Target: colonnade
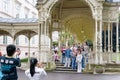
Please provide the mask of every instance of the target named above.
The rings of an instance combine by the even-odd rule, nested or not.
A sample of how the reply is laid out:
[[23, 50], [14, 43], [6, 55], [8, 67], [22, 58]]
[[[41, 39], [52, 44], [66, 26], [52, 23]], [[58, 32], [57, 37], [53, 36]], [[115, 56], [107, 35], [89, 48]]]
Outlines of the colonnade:
[[[98, 5], [93, 4], [93, 5], [90, 6], [92, 10], [92, 14], [93, 18], [95, 21], [95, 34], [94, 47], [95, 51], [94, 49], [95, 55], [95, 63], [98, 64], [102, 64], [104, 63], [103, 58], [103, 51], [109, 54], [107, 54], [108, 58], [108, 62], [112, 61], [111, 60], [111, 58], [110, 60], [111, 56], [110, 54], [112, 50], [112, 28], [113, 30], [112, 25], [114, 22], [116, 25], [116, 63], [118, 63], [119, 59], [118, 53], [119, 51], [119, 33], [118, 29], [119, 25], [118, 26], [119, 22], [118, 17], [110, 16], [113, 15], [114, 15], [114, 13], [110, 13], [110, 11], [112, 12], [116, 10], [113, 9], [113, 11], [111, 9], [113, 8], [108, 8], [104, 11], [103, 4], [104, 3], [97, 2]], [[48, 54], [46, 52], [44, 53], [45, 45], [47, 47], [46, 45], [49, 45], [47, 44], [46, 43], [46, 39], [42, 40], [45, 42], [43, 42], [44, 44], [41, 43], [41, 35], [49, 36], [47, 35], [48, 33], [48, 31], [46, 31], [51, 29], [49, 27], [52, 27], [52, 23], [51, 26], [48, 27], [47, 25], [48, 25], [48, 21], [47, 21], [52, 14], [50, 13], [51, 7], [49, 11], [49, 9], [50, 8], [42, 5], [40, 9], [39, 7], [39, 19], [40, 17], [39, 21], [39, 25], [40, 24], [38, 32], [39, 32], [39, 51], [42, 56], [41, 56], [40, 60], [41, 58], [41, 60], [45, 61], [45, 58], [48, 59], [44, 56]], [[105, 32], [104, 37], [102, 34], [104, 30], [105, 26], [107, 28], [108, 34], [107, 36], [106, 33], [107, 33], [105, 30], [104, 34]], [[105, 12], [106, 11], [109, 13], [107, 14], [102, 13]], [[105, 40], [104, 39], [104, 43], [102, 42], [103, 38], [102, 40], [103, 36]], [[51, 18], [50, 20], [53, 24], [54, 20], [53, 22]], [[105, 20], [104, 21], [104, 16], [107, 19]], [[106, 46], [108, 46], [108, 50], [107, 51]], [[108, 41], [106, 41], [107, 38], [105, 37], [108, 37]], [[57, 19], [58, 21], [58, 25], [59, 23], [59, 19]], [[106, 24], [107, 24], [107, 26], [103, 25]], [[103, 47], [103, 43], [104, 45], [104, 50]], [[55, 5], [53, 4], [51, 3], [51, 5]], [[50, 33], [48, 34], [51, 34], [51, 32], [49, 31]], [[43, 55], [43, 53], [45, 54], [43, 56], [42, 53]], [[116, 15], [118, 15], [117, 12]], [[111, 21], [112, 20], [114, 21]], [[109, 44], [106, 44], [107, 43]], [[44, 57], [44, 60], [43, 59]]]
[[[108, 61], [106, 62], [110, 63], [112, 59], [111, 60], [112, 55], [111, 55], [113, 52], [113, 22], [104, 22], [96, 20], [95, 23], [96, 24], [95, 27], [96, 25], [95, 29], [96, 27], [95, 32], [95, 38], [96, 44], [96, 48], [95, 52], [96, 50], [95, 63], [98, 64], [99, 63], [100, 64], [104, 63], [103, 60], [103, 53], [106, 54], [107, 54]], [[116, 24], [116, 63], [118, 63], [119, 59], [119, 26], [118, 22], [114, 24]], [[103, 41], [102, 38], [104, 37], [104, 42], [105, 43], [101, 42]], [[103, 31], [104, 32], [104, 36], [103, 36], [102, 35]], [[104, 46], [103, 48], [103, 44], [104, 44]], [[98, 58], [98, 55], [100, 57]], [[100, 23], [99, 25], [97, 24]], [[101, 60], [97, 60], [99, 59], [100, 59]], [[104, 25], [105, 24], [107, 25]]]

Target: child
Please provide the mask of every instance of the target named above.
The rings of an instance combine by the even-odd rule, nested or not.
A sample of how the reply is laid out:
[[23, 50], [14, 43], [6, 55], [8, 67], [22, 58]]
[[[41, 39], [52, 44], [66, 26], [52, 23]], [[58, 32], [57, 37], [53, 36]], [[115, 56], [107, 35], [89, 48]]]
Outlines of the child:
[[[7, 53], [7, 54], [6, 58], [5, 56], [1, 56], [0, 59], [1, 67], [1, 71], [3, 75], [3, 76], [1, 80], [17, 80], [18, 78], [16, 66], [20, 66], [20, 59], [18, 58], [14, 59], [16, 58], [13, 58], [14, 53], [15, 55], [16, 50], [16, 46], [14, 45], [8, 45], [6, 49]], [[17, 52], [16, 55], [18, 55]]]
[[82, 55], [80, 49], [78, 49], [76, 60], [77, 64], [77, 72], [80, 73], [82, 72], [82, 62], [81, 64], [82, 60]]
[[55, 62], [59, 61], [58, 57], [58, 53], [56, 51], [54, 54], [54, 58]]
[[30, 69], [26, 70], [25, 72], [26, 76], [30, 79], [28, 80], [42, 80], [47, 74], [43, 68], [42, 63], [38, 63], [38, 60], [36, 58], [32, 58], [30, 61]]

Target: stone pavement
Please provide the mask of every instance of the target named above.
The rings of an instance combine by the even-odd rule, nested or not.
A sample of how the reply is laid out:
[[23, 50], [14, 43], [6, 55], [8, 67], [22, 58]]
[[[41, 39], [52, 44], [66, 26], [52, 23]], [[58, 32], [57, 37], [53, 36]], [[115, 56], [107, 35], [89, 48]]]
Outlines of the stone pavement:
[[[80, 74], [66, 73], [58, 73], [48, 72], [47, 75], [44, 80], [120, 80], [120, 75], [118, 74], [95, 74], [97, 75], [89, 74]], [[18, 75], [19, 79], [17, 80], [28, 80], [28, 79], [25, 75], [24, 71], [20, 70], [18, 70]]]

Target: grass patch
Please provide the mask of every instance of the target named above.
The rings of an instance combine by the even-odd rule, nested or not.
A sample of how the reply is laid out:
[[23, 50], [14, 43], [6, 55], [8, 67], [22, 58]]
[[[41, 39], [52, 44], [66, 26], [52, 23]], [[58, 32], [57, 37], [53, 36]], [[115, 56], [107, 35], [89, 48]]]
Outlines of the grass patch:
[[28, 58], [23, 58], [25, 59], [21, 59], [21, 62], [26, 63], [28, 62]]

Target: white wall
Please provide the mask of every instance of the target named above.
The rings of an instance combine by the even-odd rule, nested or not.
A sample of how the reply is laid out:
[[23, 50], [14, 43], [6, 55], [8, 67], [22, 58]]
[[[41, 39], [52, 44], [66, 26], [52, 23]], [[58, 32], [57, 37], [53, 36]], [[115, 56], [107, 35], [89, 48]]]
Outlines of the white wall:
[[[38, 18], [38, 12], [36, 8], [34, 7], [34, 3], [32, 3], [32, 0], [28, 0], [28, 2], [25, 1], [27, 0], [8, 0], [11, 2], [7, 5], [9, 5], [9, 12], [8, 13], [4, 12], [3, 3], [4, 0], [0, 0], [0, 17], [7, 18], [11, 18], [9, 17], [14, 18], [16, 17], [16, 12], [17, 14], [16, 9], [16, 3], [20, 3], [21, 5], [20, 14], [20, 18], [25, 18], [25, 13], [24, 15], [25, 11], [24, 13], [25, 8], [28, 8], [29, 9], [29, 13], [28, 18], [32, 18], [33, 16], [32, 12], [33, 13], [36, 14], [35, 18]], [[29, 1], [30, 1], [30, 2], [29, 3]]]

